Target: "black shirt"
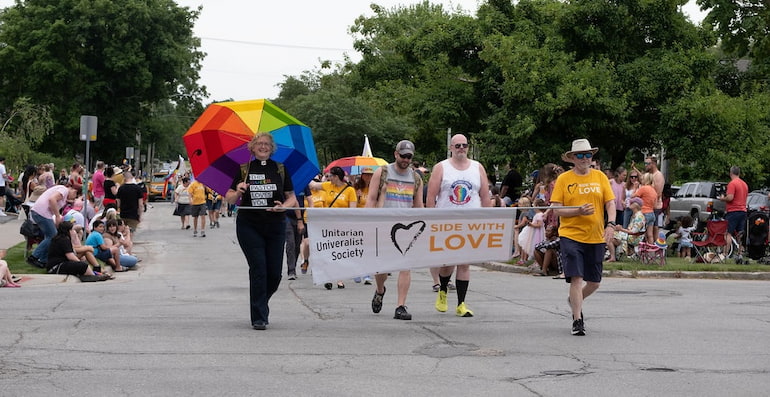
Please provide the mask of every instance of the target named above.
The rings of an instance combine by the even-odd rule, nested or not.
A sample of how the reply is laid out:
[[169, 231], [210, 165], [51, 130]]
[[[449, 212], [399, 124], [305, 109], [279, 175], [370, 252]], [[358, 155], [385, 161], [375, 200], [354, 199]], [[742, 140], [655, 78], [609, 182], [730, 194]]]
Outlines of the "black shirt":
[[520, 197], [519, 190], [522, 186], [523, 182], [522, 176], [515, 170], [511, 169], [507, 174], [502, 182], [501, 186], [509, 186], [505, 196], [511, 198], [511, 200], [516, 201]]
[[143, 198], [144, 191], [142, 190], [140, 186], [134, 183], [127, 183], [120, 186], [117, 193], [116, 198], [120, 200], [120, 218], [138, 220], [139, 218], [139, 200]]
[[116, 184], [113, 180], [107, 179], [106, 178], [103, 185], [104, 187], [105, 194], [104, 198], [111, 199], [116, 199], [115, 195], [112, 192], [112, 187], [116, 186]]
[[56, 235], [51, 241], [49, 248], [48, 259], [46, 264], [48, 269], [49, 270], [59, 264], [69, 260], [66, 256], [67, 253], [74, 252], [72, 244], [69, 238], [64, 236]]
[[[284, 167], [282, 179], [279, 169], [278, 163], [268, 158], [262, 165], [263, 160], [253, 160], [250, 164], [245, 180], [249, 187], [247, 193], [243, 194], [239, 208], [256, 207], [273, 207], [277, 201], [285, 202], [284, 192], [293, 190], [293, 185], [290, 177]], [[261, 209], [256, 210], [246, 209], [238, 212], [238, 217], [257, 222], [283, 222], [286, 215], [282, 212], [271, 212]], [[243, 181], [240, 170], [233, 180], [230, 189], [237, 191], [237, 185]]]

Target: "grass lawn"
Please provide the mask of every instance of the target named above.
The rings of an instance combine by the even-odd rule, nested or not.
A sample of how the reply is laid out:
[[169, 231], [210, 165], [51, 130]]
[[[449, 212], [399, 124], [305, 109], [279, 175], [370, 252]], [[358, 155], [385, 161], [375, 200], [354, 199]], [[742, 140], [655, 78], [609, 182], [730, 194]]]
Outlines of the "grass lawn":
[[9, 266], [9, 268], [12, 274], [46, 274], [47, 271], [27, 263], [24, 256], [24, 251], [26, 243], [22, 242], [12, 247], [8, 248], [7, 254], [5, 258]]
[[[733, 259], [728, 259], [727, 263], [721, 264], [697, 263], [690, 263], [679, 257], [667, 257], [665, 266], [661, 266], [653, 264], [643, 264], [637, 260], [633, 260], [626, 257], [619, 261], [610, 263], [604, 262], [603, 266], [604, 270], [610, 271], [615, 270], [634, 271], [655, 270], [670, 271], [674, 272], [678, 271], [683, 272], [691, 271], [704, 272], [770, 272], [770, 265], [759, 264], [755, 261], [751, 259], [751, 264], [736, 264]], [[515, 261], [507, 261], [508, 264], [515, 265]], [[528, 264], [532, 264], [531, 260]]]

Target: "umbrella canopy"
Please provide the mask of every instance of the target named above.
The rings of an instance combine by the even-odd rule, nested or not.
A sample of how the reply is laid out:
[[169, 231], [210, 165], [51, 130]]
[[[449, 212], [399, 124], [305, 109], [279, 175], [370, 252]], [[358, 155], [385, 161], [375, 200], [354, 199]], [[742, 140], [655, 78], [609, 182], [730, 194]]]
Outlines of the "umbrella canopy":
[[338, 159], [330, 163], [324, 170], [325, 173], [335, 166], [340, 166], [348, 175], [360, 175], [363, 168], [368, 167], [374, 169], [389, 164], [384, 159], [376, 157], [353, 156], [351, 157], [346, 157]]
[[254, 158], [247, 148], [248, 143], [258, 132], [271, 132], [278, 149], [271, 157], [275, 161], [283, 163], [292, 180], [295, 189], [303, 189], [319, 171], [317, 156], [310, 128], [305, 125], [267, 100], [266, 99], [217, 103], [209, 105], [183, 137], [193, 174], [197, 180], [221, 194], [225, 194], [232, 183], [234, 175], [239, 175], [240, 166]]

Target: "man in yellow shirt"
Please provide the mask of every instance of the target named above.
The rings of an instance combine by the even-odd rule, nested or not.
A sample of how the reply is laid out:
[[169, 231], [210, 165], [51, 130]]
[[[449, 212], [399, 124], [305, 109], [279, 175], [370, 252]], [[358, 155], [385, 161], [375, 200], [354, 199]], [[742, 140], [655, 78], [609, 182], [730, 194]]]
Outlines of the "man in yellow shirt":
[[[573, 169], [563, 173], [557, 178], [551, 198], [551, 204], [560, 220], [559, 235], [562, 262], [567, 283], [570, 283], [569, 299], [573, 317], [572, 335], [586, 335], [582, 311], [583, 300], [597, 290], [601, 281], [603, 267], [602, 263], [605, 251], [605, 233], [609, 232], [607, 228], [614, 230], [616, 216], [614, 196], [607, 176], [599, 170], [591, 168], [592, 159], [598, 148], [592, 147], [586, 138], [573, 141], [571, 150], [563, 154], [562, 160], [574, 164]], [[604, 223], [605, 212], [608, 222]]]
[[190, 195], [191, 204], [190, 202], [193, 230], [193, 238], [198, 235], [199, 219], [200, 221], [201, 237], [206, 237], [205, 230], [205, 225], [207, 213], [206, 208], [206, 188], [203, 184], [196, 180], [194, 180], [187, 189]]

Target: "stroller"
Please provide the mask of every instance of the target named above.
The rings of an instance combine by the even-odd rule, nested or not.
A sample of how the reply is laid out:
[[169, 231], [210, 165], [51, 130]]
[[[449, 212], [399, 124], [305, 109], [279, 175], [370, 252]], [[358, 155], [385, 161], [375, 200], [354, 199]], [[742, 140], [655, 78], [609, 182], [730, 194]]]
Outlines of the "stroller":
[[748, 257], [755, 260], [759, 260], [765, 257], [768, 244], [768, 237], [770, 230], [770, 216], [766, 213], [762, 211], [753, 211], [748, 214], [744, 244], [746, 248]]

